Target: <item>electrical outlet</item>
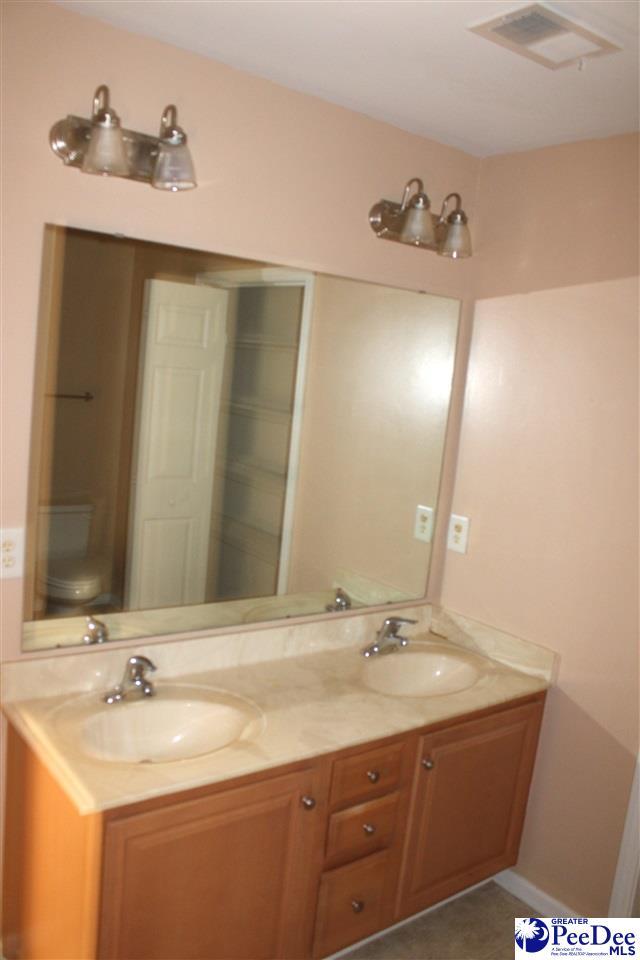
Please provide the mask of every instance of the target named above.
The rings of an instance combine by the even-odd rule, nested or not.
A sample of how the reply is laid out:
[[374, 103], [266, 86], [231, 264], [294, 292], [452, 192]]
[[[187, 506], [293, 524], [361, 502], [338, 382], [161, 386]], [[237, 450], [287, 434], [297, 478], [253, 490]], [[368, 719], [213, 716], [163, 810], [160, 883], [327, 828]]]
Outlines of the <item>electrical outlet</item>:
[[1, 559], [0, 578], [5, 579], [22, 577], [24, 570], [24, 528], [5, 528], [0, 531]]
[[416, 509], [414, 531], [414, 538], [427, 543], [431, 542], [433, 533], [434, 517], [434, 509], [430, 507], [422, 505], [418, 505]]
[[469, 518], [463, 516], [452, 514], [450, 518], [447, 543], [447, 548], [453, 551], [464, 554], [467, 552], [469, 529]]

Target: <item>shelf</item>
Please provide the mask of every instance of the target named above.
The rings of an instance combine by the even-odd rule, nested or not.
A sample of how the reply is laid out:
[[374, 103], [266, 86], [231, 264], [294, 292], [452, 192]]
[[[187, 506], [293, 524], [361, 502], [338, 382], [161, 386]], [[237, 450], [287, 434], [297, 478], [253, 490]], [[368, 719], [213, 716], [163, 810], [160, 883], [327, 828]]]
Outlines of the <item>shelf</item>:
[[284, 424], [290, 424], [292, 417], [292, 412], [290, 408], [285, 408], [266, 402], [259, 402], [255, 400], [244, 399], [240, 400], [231, 400], [224, 404], [224, 409], [231, 415], [243, 416], [252, 419]]
[[226, 462], [217, 470], [218, 476], [253, 486], [257, 489], [280, 494], [285, 490], [287, 477], [285, 472], [275, 466], [257, 461], [227, 458]]
[[249, 554], [261, 560], [272, 564], [277, 567], [280, 553], [280, 537], [259, 528], [230, 517], [222, 515], [218, 515], [215, 529], [222, 543]]
[[236, 347], [252, 349], [261, 349], [281, 351], [292, 352], [296, 353], [298, 349], [298, 344], [284, 341], [264, 339], [257, 337], [238, 337], [232, 343]]

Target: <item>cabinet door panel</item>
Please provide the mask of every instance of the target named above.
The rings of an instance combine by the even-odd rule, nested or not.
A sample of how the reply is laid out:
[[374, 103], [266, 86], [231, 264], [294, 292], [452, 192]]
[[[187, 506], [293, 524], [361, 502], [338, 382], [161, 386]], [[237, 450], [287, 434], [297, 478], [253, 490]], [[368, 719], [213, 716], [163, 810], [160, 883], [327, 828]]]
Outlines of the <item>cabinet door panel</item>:
[[412, 820], [403, 873], [400, 912], [405, 915], [425, 907], [516, 862], [542, 710], [542, 704], [530, 704], [424, 736], [413, 804]]
[[308, 770], [111, 822], [106, 829], [103, 913], [100, 957], [126, 960], [262, 960], [269, 958], [303, 957], [309, 954], [318, 871], [313, 865], [320, 855], [320, 806], [307, 810], [301, 803], [301, 796], [314, 791], [314, 778]]

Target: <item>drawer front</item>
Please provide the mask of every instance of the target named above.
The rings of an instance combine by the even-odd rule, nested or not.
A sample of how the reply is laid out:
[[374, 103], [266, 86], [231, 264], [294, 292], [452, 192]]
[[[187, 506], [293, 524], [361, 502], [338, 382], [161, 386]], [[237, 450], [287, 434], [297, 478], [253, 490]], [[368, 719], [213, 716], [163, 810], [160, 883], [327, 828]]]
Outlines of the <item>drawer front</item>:
[[392, 791], [398, 786], [401, 777], [404, 743], [396, 743], [389, 746], [360, 753], [334, 762], [330, 801], [333, 807], [344, 806]]
[[333, 814], [330, 819], [328, 831], [326, 855], [328, 865], [333, 865], [364, 856], [390, 846], [394, 838], [399, 798], [398, 792], [351, 807]]
[[372, 934], [390, 922], [390, 910], [394, 904], [386, 904], [384, 896], [388, 853], [384, 851], [359, 861], [324, 873], [320, 886], [316, 927], [313, 952], [313, 957], [325, 957], [348, 945]]

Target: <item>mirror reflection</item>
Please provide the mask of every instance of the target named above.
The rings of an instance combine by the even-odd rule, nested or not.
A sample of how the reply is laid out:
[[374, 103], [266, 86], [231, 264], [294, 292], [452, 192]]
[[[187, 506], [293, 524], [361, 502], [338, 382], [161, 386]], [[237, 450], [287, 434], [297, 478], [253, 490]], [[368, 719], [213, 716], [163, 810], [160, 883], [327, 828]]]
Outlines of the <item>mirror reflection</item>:
[[46, 226], [32, 448], [25, 649], [84, 640], [86, 616], [101, 618], [111, 639], [192, 630], [392, 602], [424, 596], [430, 553], [431, 512], [436, 508], [453, 368], [459, 305], [457, 301], [246, 260], [67, 228]]

